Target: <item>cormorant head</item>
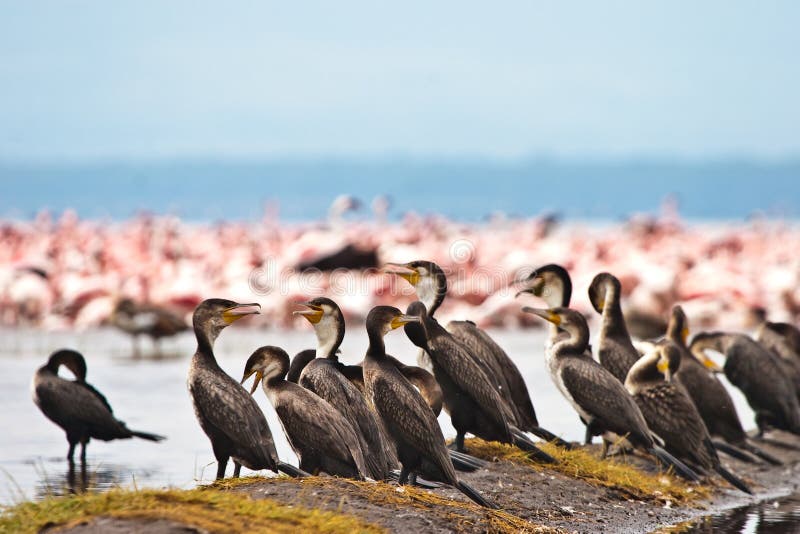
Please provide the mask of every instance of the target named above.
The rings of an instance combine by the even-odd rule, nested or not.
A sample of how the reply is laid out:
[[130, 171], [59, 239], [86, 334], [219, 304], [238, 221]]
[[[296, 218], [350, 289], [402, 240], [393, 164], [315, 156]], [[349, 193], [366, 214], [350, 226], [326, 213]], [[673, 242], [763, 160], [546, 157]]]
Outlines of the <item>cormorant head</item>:
[[290, 366], [285, 379], [290, 382], [297, 383], [303, 370], [307, 365], [311, 361], [316, 357], [316, 349], [307, 349], [298, 353], [292, 358]]
[[567, 271], [562, 266], [555, 264], [548, 264], [533, 271], [525, 280], [521, 282], [525, 287], [514, 296], [517, 297], [524, 293], [528, 293], [541, 298], [545, 301], [550, 308], [561, 307], [568, 307], [571, 299], [572, 286], [570, 277]]
[[590, 300], [594, 308], [598, 313], [602, 313], [606, 306], [619, 301], [621, 290], [621, 285], [618, 279], [610, 273], [602, 272], [595, 276], [589, 288], [588, 292]]
[[724, 334], [720, 332], [701, 332], [694, 335], [691, 344], [689, 348], [694, 357], [699, 361], [707, 368], [714, 372], [723, 372], [723, 368], [711, 359], [706, 352], [706, 350], [713, 350], [717, 352], [724, 353], [721, 343], [721, 339]]
[[287, 353], [279, 347], [273, 346], [264, 346], [255, 350], [246, 363], [241, 383], [243, 384], [250, 376], [255, 375], [255, 379], [249, 393], [253, 394], [262, 380], [268, 385], [273, 381], [284, 377], [289, 369], [289, 357]]
[[85, 382], [87, 371], [87, 366], [84, 357], [77, 351], [69, 349], [61, 349], [51, 354], [46, 365], [52, 372], [57, 373], [60, 365], [65, 365], [75, 377], [78, 382]]
[[418, 316], [413, 316], [402, 313], [399, 309], [389, 306], [375, 306], [368, 314], [366, 320], [367, 331], [380, 333], [381, 337], [385, 335], [390, 331], [413, 322], [420, 322], [421, 318]]
[[688, 320], [681, 306], [677, 304], [672, 307], [669, 323], [667, 330], [667, 337], [674, 342], [680, 342], [687, 347], [689, 332]]
[[407, 323], [404, 327], [404, 331], [411, 342], [418, 347], [425, 349], [427, 348], [427, 337], [424, 322], [427, 317], [427, 311], [425, 305], [420, 301], [414, 301], [407, 307], [406, 314], [408, 316], [418, 317], [420, 321]]
[[306, 309], [295, 311], [294, 314], [303, 316], [313, 325], [318, 342], [319, 357], [333, 357], [344, 336], [344, 319], [340, 308], [333, 300], [323, 297], [319, 297], [305, 303], [301, 303]]
[[679, 347], [669, 340], [663, 340], [656, 345], [656, 350], [658, 354], [658, 361], [656, 365], [658, 372], [662, 374], [667, 382], [671, 382], [672, 378], [679, 369], [681, 361], [681, 353]]
[[229, 325], [245, 316], [259, 313], [260, 305], [257, 303], [241, 304], [230, 300], [213, 298], [203, 301], [196, 308], [193, 314], [193, 323], [195, 331], [198, 336], [203, 335], [211, 344], [223, 329]]
[[582, 314], [569, 308], [562, 307], [558, 307], [547, 309], [532, 308], [527, 306], [522, 308], [523, 312], [536, 315], [550, 322], [572, 335], [577, 335], [583, 331], [588, 332], [588, 326], [585, 319]]
[[447, 281], [444, 271], [435, 262], [419, 260], [403, 264], [389, 263], [384, 266], [385, 272], [397, 275], [407, 280], [414, 288], [418, 298], [424, 303], [431, 316], [444, 299], [447, 289]]

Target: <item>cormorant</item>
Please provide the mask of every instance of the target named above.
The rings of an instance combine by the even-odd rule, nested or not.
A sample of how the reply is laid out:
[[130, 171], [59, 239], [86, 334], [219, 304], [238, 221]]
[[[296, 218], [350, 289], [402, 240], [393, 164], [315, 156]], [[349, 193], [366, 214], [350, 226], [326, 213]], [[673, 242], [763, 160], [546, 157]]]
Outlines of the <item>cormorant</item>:
[[[555, 343], [548, 346], [545, 352], [546, 363], [554, 384], [574, 408], [586, 426], [585, 443], [590, 443], [593, 436], [602, 435], [607, 432], [626, 437], [632, 446], [645, 450], [655, 456], [664, 465], [674, 467], [677, 473], [690, 480], [698, 480], [697, 474], [654, 442], [653, 437], [640, 410], [621, 382], [586, 353], [589, 337], [589, 331], [585, 318], [579, 313], [568, 308], [539, 309], [524, 307], [522, 311], [536, 315], [556, 325], [564, 333], [557, 336]], [[608, 444], [604, 438], [602, 457], [606, 455]]]
[[[86, 446], [91, 438], [107, 441], [136, 437], [156, 442], [165, 439], [163, 436], [129, 429], [123, 422], [115, 418], [111, 407], [104, 395], [86, 381], [87, 366], [84, 357], [74, 350], [65, 349], [54, 352], [45, 364], [36, 371], [31, 386], [33, 400], [45, 416], [64, 430], [69, 444], [67, 458], [70, 464], [74, 463], [73, 459], [75, 446], [81, 443], [81, 462], [86, 463]], [[60, 365], [67, 367], [75, 377], [73, 381], [57, 376]]]
[[[528, 431], [547, 441], [553, 441], [562, 447], [571, 448], [570, 444], [560, 439], [556, 435], [540, 426], [524, 380], [517, 367], [504, 350], [484, 331], [469, 321], [451, 321], [445, 331], [449, 333], [450, 339], [463, 347], [464, 353], [478, 365], [499, 395], [501, 400], [513, 414], [513, 424], [522, 432]], [[413, 286], [420, 301], [424, 304], [428, 318], [432, 319], [435, 312], [443, 302], [447, 291], [447, 280], [444, 272], [436, 263], [428, 261], [416, 261], [405, 264], [388, 264], [387, 272], [401, 276]]]
[[[343, 413], [349, 421], [357, 421], [366, 442], [376, 441], [375, 436], [379, 438], [374, 445], [362, 443], [362, 450], [370, 450], [375, 447], [382, 446], [388, 465], [385, 473], [374, 473], [371, 478], [380, 479], [395, 477], [387, 470], [393, 470], [399, 463], [393, 448], [389, 445], [380, 421], [375, 419], [363, 396], [363, 370], [361, 365], [343, 365], [338, 360], [337, 354], [344, 335], [345, 323], [339, 307], [331, 299], [319, 298], [303, 305], [309, 309], [295, 312], [305, 316], [314, 327], [318, 340], [317, 351], [300, 352], [291, 363], [289, 374], [298, 376], [299, 383], [329, 401]], [[442, 391], [435, 379], [429, 372], [419, 367], [404, 364], [392, 356], [386, 355], [387, 360], [391, 361], [404, 376], [415, 386], [437, 416], [442, 409]], [[484, 461], [456, 451], [450, 451], [451, 458], [457, 470], [473, 471], [486, 465]], [[380, 453], [371, 457], [367, 455], [367, 464], [380, 459]], [[314, 360], [316, 353], [324, 355]], [[345, 385], [348, 380], [354, 387]]]
[[753, 494], [745, 483], [722, 466], [705, 424], [695, 406], [682, 387], [672, 382], [672, 378], [681, 366], [681, 350], [668, 340], [663, 340], [654, 346], [652, 351], [644, 355], [630, 368], [624, 386], [633, 397], [641, 411], [650, 429], [663, 440], [665, 449], [694, 469], [701, 472], [713, 469], [735, 487], [749, 494]]
[[625, 323], [620, 304], [621, 292], [621, 285], [618, 279], [609, 273], [603, 272], [595, 276], [589, 288], [589, 298], [595, 310], [602, 315], [601, 327], [598, 339], [598, 359], [601, 365], [610, 371], [620, 382], [624, 384], [629, 368], [639, 359], [639, 354], [633, 345]]
[[513, 412], [502, 399], [483, 370], [469, 355], [464, 347], [460, 344], [433, 318], [427, 315], [425, 305], [418, 300], [409, 305], [406, 314], [420, 319], [406, 325], [405, 330], [409, 339], [429, 354], [433, 365], [433, 373], [443, 392], [444, 407], [450, 416], [457, 433], [454, 445], [457, 451], [464, 452], [464, 435], [469, 432], [485, 440], [512, 443], [531, 453], [532, 457], [551, 463], [556, 460], [542, 451], [517, 428]]
[[780, 364], [791, 379], [800, 399], [800, 351], [800, 331], [795, 326], [788, 323], [779, 323], [766, 321], [759, 326], [755, 339], [763, 346], [778, 356]]
[[390, 331], [406, 324], [420, 321], [419, 317], [404, 315], [396, 308], [378, 305], [369, 312], [366, 322], [369, 344], [364, 361], [364, 381], [368, 400], [379, 415], [394, 442], [402, 466], [399, 482], [404, 485], [410, 476], [414, 478], [423, 461], [427, 461], [437, 472], [437, 479], [455, 487], [476, 503], [489, 508], [496, 508], [474, 489], [458, 479], [447, 449], [441, 429], [435, 416], [426, 402], [414, 387], [385, 356], [384, 336]]
[[[778, 465], [780, 461], [749, 442], [728, 391], [712, 372], [691, 353], [686, 345], [689, 333], [688, 320], [680, 304], [672, 307], [666, 337], [680, 353], [681, 364], [674, 376], [675, 382], [683, 387], [694, 403], [711, 436], [721, 438], [730, 445], [747, 451], [770, 463]], [[744, 459], [718, 441], [714, 445], [722, 451]], [[703, 361], [710, 361], [706, 357]]]
[[110, 318], [111, 324], [132, 336], [134, 348], [134, 357], [140, 354], [138, 341], [139, 335], [145, 335], [151, 338], [156, 346], [156, 353], [160, 355], [160, 348], [159, 343], [161, 338], [173, 336], [189, 329], [184, 319], [167, 308], [150, 304], [137, 303], [129, 298], [123, 298], [116, 305]]
[[[297, 383], [318, 395], [335, 407], [354, 428], [367, 464], [367, 475], [376, 480], [385, 480], [396, 466], [398, 461], [379, 422], [368, 406], [362, 393], [349, 378], [357, 374], [359, 381], [363, 381], [360, 367], [343, 365], [338, 359], [337, 352], [343, 340], [345, 332], [345, 323], [340, 309], [336, 303], [329, 298], [320, 297], [303, 304], [306, 309], [294, 312], [306, 318], [314, 328], [318, 343], [314, 356], [302, 368], [299, 361], [292, 371], [300, 370]], [[311, 355], [307, 353], [302, 360]]]
[[251, 391], [252, 395], [262, 380], [264, 391], [277, 413], [290, 444], [298, 456], [300, 469], [316, 475], [321, 471], [334, 476], [362, 479], [368, 474], [363, 452], [356, 432], [350, 422], [331, 404], [311, 391], [284, 379], [289, 367], [289, 356], [282, 348], [271, 346], [265, 346], [255, 350], [246, 363], [242, 380], [242, 385], [250, 376], [255, 375]]
[[242, 386], [219, 367], [213, 351], [213, 343], [224, 328], [245, 316], [259, 313], [257, 304], [240, 304], [227, 299], [207, 299], [199, 304], [193, 313], [193, 323], [198, 345], [190, 365], [187, 383], [189, 391], [200, 426], [209, 438], [218, 464], [216, 479], [223, 479], [228, 460], [232, 457], [235, 465], [234, 476], [238, 478], [242, 464], [253, 470], [268, 469], [276, 472], [279, 470], [291, 476], [303, 476], [308, 474], [279, 460], [270, 429], [263, 413], [254, 399]]
[[[702, 332], [693, 337], [690, 347], [691, 352], [713, 370], [717, 372], [723, 371], [728, 380], [742, 391], [755, 413], [755, 418], [758, 429], [758, 437], [762, 437], [768, 425], [800, 435], [800, 406], [794, 386], [778, 361], [779, 357], [773, 354], [751, 338], [743, 334], [719, 332]], [[722, 369], [715, 365], [704, 353], [709, 349], [725, 355], [725, 363]]]

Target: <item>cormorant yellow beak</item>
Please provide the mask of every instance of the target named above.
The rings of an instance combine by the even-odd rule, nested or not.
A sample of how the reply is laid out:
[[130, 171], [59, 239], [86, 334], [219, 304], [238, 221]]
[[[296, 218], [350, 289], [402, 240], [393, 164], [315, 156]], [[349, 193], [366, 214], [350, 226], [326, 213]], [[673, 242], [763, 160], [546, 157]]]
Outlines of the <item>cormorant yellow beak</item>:
[[418, 272], [407, 264], [388, 263], [383, 267], [383, 271], [388, 274], [398, 275], [408, 281], [412, 286], [416, 286], [419, 281], [420, 277]]
[[723, 372], [723, 368], [719, 366], [719, 365], [706, 355], [704, 353], [702, 362], [704, 366], [714, 372]]
[[319, 323], [324, 314], [324, 311], [322, 307], [314, 304], [308, 303], [300, 303], [300, 305], [309, 308], [304, 310], [298, 310], [293, 312], [294, 315], [301, 315], [305, 317], [310, 323], [315, 324]]
[[548, 309], [543, 309], [528, 307], [527, 306], [522, 308], [522, 311], [526, 313], [530, 313], [538, 316], [558, 326], [561, 324], [562, 320], [560, 315]]
[[260, 304], [256, 303], [251, 303], [247, 304], [238, 304], [224, 310], [222, 314], [225, 323], [229, 325], [245, 316], [260, 313]]
[[688, 340], [689, 334], [690, 333], [688, 327], [683, 327], [680, 333], [680, 335], [683, 343], [686, 345]]
[[668, 358], [660, 357], [658, 362], [657, 365], [657, 370], [662, 374], [666, 376], [666, 375], [669, 370], [669, 362]]
[[251, 370], [249, 372], [245, 372], [245, 374], [241, 382], [242, 385], [251, 375], [255, 374], [255, 378], [252, 386], [250, 390], [251, 396], [255, 392], [260, 382], [263, 378], [263, 374], [261, 371]]
[[421, 317], [417, 316], [406, 315], [400, 315], [393, 318], [390, 324], [391, 328], [394, 329], [398, 328], [408, 323], [415, 322], [421, 322]]

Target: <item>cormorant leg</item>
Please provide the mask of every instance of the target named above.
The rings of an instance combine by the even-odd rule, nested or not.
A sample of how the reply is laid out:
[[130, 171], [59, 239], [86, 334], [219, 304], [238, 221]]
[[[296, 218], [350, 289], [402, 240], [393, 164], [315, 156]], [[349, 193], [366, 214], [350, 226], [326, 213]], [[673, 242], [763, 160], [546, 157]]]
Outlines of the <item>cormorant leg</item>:
[[74, 451], [76, 443], [71, 441], [69, 443], [69, 447], [67, 457], [70, 466], [74, 466]]
[[86, 461], [86, 446], [88, 442], [88, 440], [82, 440], [81, 443], [81, 465], [85, 467]]
[[604, 460], [607, 456], [609, 448], [609, 443], [606, 439], [602, 439], [602, 448], [600, 458]]
[[399, 477], [398, 482], [400, 485], [404, 485], [407, 483], [410, 471], [409, 470], [405, 465], [401, 465], [401, 471]]
[[585, 434], [584, 445], [589, 445], [592, 443], [593, 435], [592, 427], [591, 423], [590, 423], [586, 425]]
[[417, 474], [416, 472], [412, 472], [409, 478], [409, 481], [410, 485], [415, 486], [417, 483]]
[[234, 470], [233, 477], [235, 478], [239, 478], [240, 474], [241, 466], [241, 464], [235, 461], [234, 462]]
[[455, 439], [456, 451], [459, 452], [466, 452], [464, 441], [465, 441], [465, 433], [458, 433]]
[[217, 480], [222, 480], [225, 476], [225, 471], [227, 466], [228, 458], [227, 456], [223, 458], [218, 458], [218, 467], [216, 477]]

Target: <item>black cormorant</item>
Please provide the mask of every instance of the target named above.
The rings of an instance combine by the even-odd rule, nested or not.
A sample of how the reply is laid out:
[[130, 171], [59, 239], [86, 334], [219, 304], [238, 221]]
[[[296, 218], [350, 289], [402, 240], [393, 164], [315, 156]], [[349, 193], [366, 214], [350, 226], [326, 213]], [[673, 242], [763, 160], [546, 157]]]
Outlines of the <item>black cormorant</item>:
[[291, 476], [303, 476], [308, 474], [279, 460], [270, 429], [263, 413], [254, 399], [242, 386], [219, 367], [213, 351], [213, 345], [220, 332], [227, 326], [245, 316], [258, 313], [259, 304], [240, 304], [226, 299], [208, 299], [199, 304], [193, 314], [194, 329], [198, 345], [190, 365], [187, 383], [189, 391], [200, 426], [209, 438], [218, 464], [216, 479], [224, 478], [227, 461], [232, 457], [235, 465], [234, 476], [238, 476], [242, 465], [254, 470], [266, 469], [283, 472]]
[[[730, 445], [747, 451], [773, 464], [780, 464], [780, 461], [749, 442], [735, 408], [733, 401], [725, 387], [710, 370], [691, 353], [686, 344], [689, 333], [688, 319], [680, 305], [675, 305], [672, 309], [666, 336], [681, 354], [681, 364], [674, 376], [676, 383], [680, 384], [691, 398], [712, 438], [720, 438]], [[718, 441], [714, 445], [722, 451], [744, 459]]]
[[[643, 449], [657, 457], [662, 464], [674, 467], [677, 473], [690, 480], [698, 480], [698, 475], [655, 443], [647, 424], [640, 410], [621, 382], [586, 353], [589, 337], [589, 331], [585, 318], [579, 313], [568, 308], [536, 309], [525, 306], [522, 311], [536, 315], [556, 325], [564, 334], [558, 334], [555, 344], [550, 344], [545, 351], [546, 364], [555, 385], [576, 411], [586, 426], [586, 444], [590, 443], [593, 436], [602, 435], [607, 432], [626, 437], [632, 446]], [[604, 438], [603, 457], [607, 450], [608, 443]]]
[[[114, 416], [112, 409], [105, 396], [86, 381], [87, 366], [84, 357], [75, 350], [58, 350], [50, 356], [47, 363], [36, 371], [31, 385], [33, 400], [45, 416], [59, 426], [65, 431], [69, 447], [67, 458], [72, 465], [75, 445], [81, 443], [81, 462], [86, 463], [86, 446], [91, 438], [107, 441], [136, 437], [152, 441], [159, 441], [166, 438], [155, 434], [132, 430]], [[75, 377], [73, 381], [57, 376], [60, 365], [67, 367]]]
[[402, 466], [399, 483], [405, 483], [410, 476], [414, 476], [424, 460], [432, 467], [438, 480], [454, 486], [475, 502], [490, 509], [496, 507], [485, 499], [474, 489], [458, 479], [447, 449], [441, 429], [435, 416], [427, 403], [414, 387], [400, 372], [392, 362], [387, 360], [383, 337], [390, 331], [411, 322], [418, 322], [421, 318], [402, 314], [396, 307], [378, 306], [369, 311], [366, 322], [369, 344], [364, 361], [364, 382], [368, 399], [381, 418], [395, 445]]
[[184, 319], [171, 310], [164, 307], [151, 304], [137, 303], [129, 298], [123, 298], [116, 305], [110, 318], [110, 323], [114, 326], [132, 336], [134, 348], [134, 356], [140, 356], [138, 340], [140, 335], [145, 335], [151, 338], [156, 346], [156, 353], [160, 355], [159, 339], [173, 336], [189, 329]]
[[621, 292], [621, 285], [618, 279], [609, 273], [604, 272], [595, 276], [588, 291], [590, 300], [595, 310], [602, 315], [600, 331], [597, 341], [597, 354], [600, 364], [611, 372], [620, 382], [624, 383], [629, 369], [639, 359], [639, 354], [633, 345], [625, 323], [620, 304]]
[[722, 466], [705, 424], [691, 399], [682, 387], [672, 382], [673, 377], [681, 365], [681, 351], [670, 340], [664, 340], [653, 346], [652, 350], [640, 358], [629, 370], [624, 386], [633, 397], [641, 411], [650, 430], [663, 440], [665, 449], [694, 469], [703, 472], [713, 469], [735, 487], [749, 494], [753, 494], [745, 483]]
[[[793, 384], [778, 361], [778, 357], [751, 338], [743, 334], [719, 332], [702, 332], [693, 337], [690, 347], [691, 352], [715, 371], [723, 371], [728, 380], [742, 391], [755, 414], [755, 419], [759, 430], [758, 437], [762, 436], [769, 426], [784, 430], [800, 435], [800, 404]], [[712, 362], [704, 352], [709, 349], [725, 355], [725, 366], [721, 369]]]
[[[524, 380], [515, 364], [503, 349], [484, 331], [469, 321], [452, 321], [444, 331], [449, 333], [449, 339], [463, 347], [463, 352], [479, 366], [491, 385], [499, 394], [501, 400], [513, 414], [513, 425], [523, 432], [528, 431], [547, 441], [553, 441], [562, 446], [569, 448], [569, 444], [540, 426]], [[387, 272], [398, 275], [407, 280], [414, 287], [419, 299], [428, 311], [427, 315], [432, 321], [435, 312], [443, 301], [447, 291], [447, 280], [444, 272], [436, 263], [428, 261], [415, 261], [405, 264], [388, 264]]]
[[363, 452], [356, 432], [351, 424], [335, 407], [312, 391], [284, 379], [289, 367], [289, 356], [282, 348], [271, 346], [265, 346], [255, 350], [246, 363], [243, 375], [242, 384], [251, 376], [255, 374], [251, 394], [257, 389], [259, 382], [263, 381], [263, 388], [279, 418], [290, 444], [298, 456], [300, 469], [316, 475], [321, 471], [334, 476], [362, 479], [368, 475]]

